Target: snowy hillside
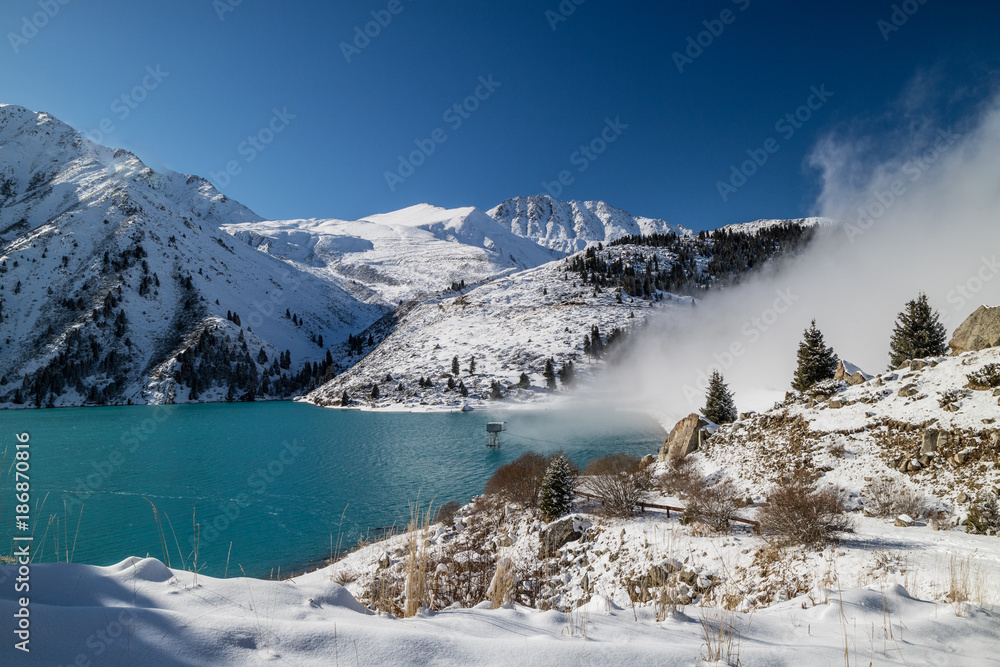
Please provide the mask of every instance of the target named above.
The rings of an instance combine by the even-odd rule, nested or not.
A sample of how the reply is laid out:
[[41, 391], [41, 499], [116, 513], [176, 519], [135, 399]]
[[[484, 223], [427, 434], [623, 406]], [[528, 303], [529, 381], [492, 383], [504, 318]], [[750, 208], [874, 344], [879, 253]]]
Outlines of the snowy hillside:
[[884, 474], [935, 499], [942, 509], [963, 514], [970, 499], [1000, 489], [1000, 468], [997, 464], [1000, 451], [1000, 389], [971, 389], [968, 376], [1000, 362], [1000, 347], [955, 356], [915, 361], [903, 369], [877, 375], [870, 381], [853, 386], [831, 382], [804, 394], [790, 394], [788, 399], [773, 410], [720, 428], [709, 440], [703, 455], [722, 471], [743, 481], [749, 490], [773, 483], [793, 465], [796, 470], [820, 475], [823, 480], [853, 490], [857, 496], [873, 474]]
[[[260, 384], [282, 351], [288, 350], [297, 370], [304, 362], [323, 360], [325, 350], [313, 340], [345, 338], [349, 331], [364, 328], [383, 314], [386, 308], [363, 304], [338, 287], [240, 243], [218, 228], [223, 224], [260, 220], [253, 212], [220, 194], [202, 178], [152, 171], [131, 153], [97, 146], [51, 116], [5, 104], [0, 112], [0, 399], [18, 405], [78, 405], [85, 402], [153, 402], [188, 399], [190, 387], [175, 386], [176, 359], [186, 348], [201, 346], [189, 360], [189, 379], [198, 379], [195, 396], [221, 399], [229, 386], [241, 394]], [[290, 379], [290, 366], [279, 369], [272, 380]], [[206, 358], [210, 351], [233, 357], [223, 362]], [[295, 321], [283, 316], [287, 308], [296, 314]]]
[[275, 221], [225, 225], [224, 230], [258, 249], [291, 262], [297, 267], [341, 284], [362, 300], [391, 304], [418, 299], [450, 289], [453, 283], [477, 284], [514, 269], [532, 268], [554, 259], [557, 255], [529, 240], [514, 235], [476, 208], [445, 209], [423, 204], [386, 214], [374, 215], [355, 222], [332, 220]]
[[[548, 390], [543, 375], [547, 359], [551, 359], [556, 373], [573, 361], [576, 378], [581, 384], [600, 367], [595, 355], [585, 355], [584, 338], [593, 336], [592, 327], [597, 326], [601, 341], [636, 329], [648, 315], [675, 307], [691, 308], [692, 297], [659, 293], [652, 299], [633, 298], [611, 289], [604, 290], [583, 282], [566, 259], [499, 278], [459, 296], [430, 301], [410, 311], [381, 344], [351, 368], [306, 398], [319, 405], [339, 406], [346, 391], [351, 405], [411, 409], [427, 406], [458, 408], [464, 405], [477, 406], [498, 398], [492, 390], [497, 382], [500, 396], [514, 402], [547, 401], [557, 393]], [[657, 249], [623, 246], [602, 251], [643, 266]], [[453, 358], [459, 358], [460, 373], [452, 375]], [[378, 385], [379, 398], [371, 400], [373, 385]], [[527, 374], [527, 386], [521, 386], [521, 373]], [[660, 256], [666, 264], [671, 260], [660, 250]], [[471, 359], [475, 358], [475, 371], [469, 372]]]
[[508, 199], [486, 213], [514, 234], [535, 240], [539, 244], [565, 254], [571, 254], [585, 249], [588, 244], [613, 241], [624, 236], [672, 232], [681, 235], [690, 235], [692, 230], [660, 220], [633, 216], [627, 212], [600, 201], [560, 201], [544, 195]]

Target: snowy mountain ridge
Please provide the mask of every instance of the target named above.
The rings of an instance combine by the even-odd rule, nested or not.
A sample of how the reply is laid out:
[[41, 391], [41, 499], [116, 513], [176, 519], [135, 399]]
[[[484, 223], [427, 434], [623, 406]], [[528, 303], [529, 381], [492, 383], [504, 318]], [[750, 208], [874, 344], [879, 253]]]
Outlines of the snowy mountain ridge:
[[693, 235], [692, 230], [657, 219], [633, 216], [625, 211], [601, 201], [558, 201], [546, 195], [509, 198], [486, 213], [514, 234], [533, 239], [540, 244], [564, 254], [570, 254], [586, 249], [587, 245], [612, 241], [624, 236], [672, 232], [679, 235]]
[[374, 215], [358, 221], [316, 220], [252, 222], [222, 226], [225, 231], [257, 248], [329, 280], [339, 282], [361, 300], [392, 304], [425, 297], [449, 289], [452, 283], [477, 284], [512, 270], [532, 268], [553, 260], [557, 255], [527, 239], [513, 235], [476, 208], [445, 209], [424, 204], [385, 214]]

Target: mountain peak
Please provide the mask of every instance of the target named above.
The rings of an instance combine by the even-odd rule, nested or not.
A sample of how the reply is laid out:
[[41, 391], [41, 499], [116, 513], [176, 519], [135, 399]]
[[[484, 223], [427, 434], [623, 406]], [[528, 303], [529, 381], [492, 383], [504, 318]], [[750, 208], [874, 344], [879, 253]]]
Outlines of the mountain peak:
[[539, 244], [565, 254], [581, 251], [591, 244], [613, 241], [624, 236], [673, 232], [682, 235], [690, 235], [692, 230], [657, 219], [633, 216], [628, 212], [602, 201], [557, 200], [547, 195], [535, 195], [509, 198], [486, 213], [514, 234], [535, 240]]

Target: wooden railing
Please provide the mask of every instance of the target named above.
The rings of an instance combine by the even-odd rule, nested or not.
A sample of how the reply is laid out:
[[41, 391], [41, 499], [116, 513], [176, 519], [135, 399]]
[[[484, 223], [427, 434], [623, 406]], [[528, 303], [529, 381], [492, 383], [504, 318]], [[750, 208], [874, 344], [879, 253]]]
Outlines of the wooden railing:
[[[641, 502], [639, 508], [643, 511], [648, 508], [665, 510], [669, 519], [671, 511], [683, 513], [686, 508], [645, 502]], [[739, 517], [732, 517], [731, 521], [745, 524], [753, 526], [755, 531], [759, 531], [759, 523], [756, 521]], [[587, 498], [597, 500], [602, 500], [599, 496], [581, 491], [575, 491], [574, 494]]]

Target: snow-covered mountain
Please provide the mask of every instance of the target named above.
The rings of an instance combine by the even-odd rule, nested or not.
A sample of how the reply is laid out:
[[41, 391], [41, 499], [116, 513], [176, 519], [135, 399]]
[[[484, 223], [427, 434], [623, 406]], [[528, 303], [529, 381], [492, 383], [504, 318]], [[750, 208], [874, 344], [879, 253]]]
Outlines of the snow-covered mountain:
[[[495, 381], [506, 395], [524, 371], [536, 382], [546, 359], [580, 360], [582, 337], [592, 325], [623, 331], [675, 291], [714, 285], [711, 256], [723, 243], [660, 220], [633, 216], [603, 202], [561, 202], [542, 196], [511, 198], [487, 213], [473, 207], [445, 209], [423, 204], [354, 221], [330, 219], [266, 221], [198, 177], [151, 169], [132, 153], [96, 145], [50, 115], [0, 104], [0, 404], [32, 406], [138, 402], [153, 403], [292, 396], [323, 387], [312, 399], [325, 405], [384, 379], [383, 366], [409, 379], [410, 386], [439, 372], [442, 363], [479, 354], [491, 372], [471, 379], [470, 392], [491, 391]], [[606, 247], [597, 258], [593, 246], [638, 234], [676, 234], [647, 245]], [[403, 405], [425, 400], [429, 392], [397, 391]], [[746, 271], [752, 265], [729, 258], [718, 271]], [[445, 341], [421, 358], [410, 349], [432, 340]], [[591, 254], [571, 266], [562, 259], [588, 248]], [[441, 393], [430, 402], [449, 405], [454, 396]]]
[[569, 254], [583, 250], [591, 243], [614, 241], [624, 236], [671, 232], [681, 235], [691, 235], [692, 231], [679, 225], [668, 223], [662, 220], [635, 216], [601, 201], [559, 201], [545, 195], [509, 198], [486, 213], [515, 235], [535, 240], [539, 244], [565, 254]]
[[421, 204], [390, 213], [373, 215], [359, 221], [317, 220], [250, 222], [223, 226], [225, 231], [259, 249], [327, 279], [340, 282], [362, 300], [392, 304], [420, 298], [449, 289], [453, 283], [477, 284], [512, 270], [532, 268], [555, 259], [559, 255], [527, 239], [514, 235], [476, 208], [447, 209]]
[[[323, 359], [324, 349], [312, 341], [320, 336], [335, 341], [383, 316], [386, 308], [362, 303], [338, 286], [235, 241], [219, 225], [260, 220], [252, 211], [222, 195], [204, 179], [170, 172], [156, 173], [129, 152], [97, 146], [52, 116], [5, 104], [0, 114], [0, 398], [32, 404], [77, 405], [86, 401], [141, 402], [187, 398], [188, 391], [172, 386], [177, 357], [189, 347], [201, 345], [200, 353], [187, 362], [205, 364], [199, 395], [212, 396], [213, 377], [242, 372], [241, 390], [261, 374], [286, 349], [296, 366]], [[225, 372], [203, 356], [210, 349], [227, 355]], [[283, 317], [287, 308], [296, 314], [294, 320]], [[258, 362], [262, 346], [268, 362]]]

